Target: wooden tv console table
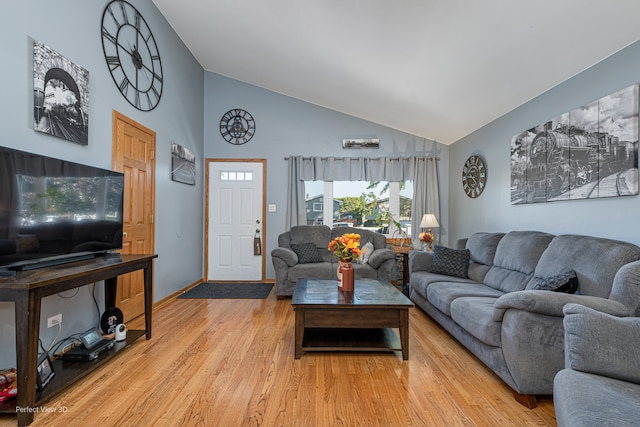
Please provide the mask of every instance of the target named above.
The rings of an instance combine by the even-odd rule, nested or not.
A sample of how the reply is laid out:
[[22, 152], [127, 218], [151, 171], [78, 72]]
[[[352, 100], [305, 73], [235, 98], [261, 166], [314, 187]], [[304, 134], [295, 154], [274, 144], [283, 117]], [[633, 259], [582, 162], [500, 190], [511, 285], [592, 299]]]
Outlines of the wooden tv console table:
[[[82, 261], [34, 270], [19, 272], [13, 277], [0, 277], [0, 301], [12, 301], [15, 305], [16, 346], [18, 398], [0, 402], [0, 413], [17, 413], [18, 426], [29, 425], [33, 420], [35, 409], [99, 366], [103, 364], [121, 350], [143, 335], [150, 340], [152, 329], [153, 284], [153, 260], [158, 255], [128, 255], [112, 254], [86, 261]], [[55, 374], [52, 380], [44, 390], [36, 392], [36, 382], [39, 334], [42, 298], [99, 281], [105, 281], [105, 307], [111, 307], [116, 305], [117, 276], [144, 269], [144, 286], [145, 330], [128, 330], [126, 341], [117, 344], [92, 362], [64, 362], [57, 360], [53, 362]]]

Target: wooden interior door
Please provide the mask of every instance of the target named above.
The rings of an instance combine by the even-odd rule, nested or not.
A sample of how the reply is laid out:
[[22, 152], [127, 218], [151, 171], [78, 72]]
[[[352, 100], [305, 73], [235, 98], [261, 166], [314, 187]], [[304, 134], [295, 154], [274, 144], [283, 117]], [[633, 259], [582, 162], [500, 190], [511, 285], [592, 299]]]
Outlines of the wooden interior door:
[[[124, 203], [123, 254], [154, 254], [154, 221], [155, 199], [155, 142], [156, 134], [149, 129], [113, 110], [113, 145], [112, 165], [113, 169], [124, 173], [125, 183]], [[144, 313], [144, 284], [142, 272], [135, 272], [119, 277], [116, 298], [117, 307], [122, 310], [126, 322]]]

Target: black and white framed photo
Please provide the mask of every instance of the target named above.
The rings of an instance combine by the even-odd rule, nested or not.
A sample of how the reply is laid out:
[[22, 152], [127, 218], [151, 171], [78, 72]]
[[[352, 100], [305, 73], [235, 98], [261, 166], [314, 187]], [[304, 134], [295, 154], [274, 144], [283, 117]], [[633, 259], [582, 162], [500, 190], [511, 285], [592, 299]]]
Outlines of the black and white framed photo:
[[511, 204], [518, 204], [638, 195], [638, 159], [639, 85], [635, 84], [565, 113], [514, 136], [511, 141]]
[[171, 143], [171, 179], [174, 181], [190, 185], [195, 185], [196, 181], [196, 158], [194, 153], [188, 149], [176, 143]]
[[34, 130], [45, 133], [83, 145], [88, 145], [89, 101], [89, 72], [42, 43], [34, 40]]

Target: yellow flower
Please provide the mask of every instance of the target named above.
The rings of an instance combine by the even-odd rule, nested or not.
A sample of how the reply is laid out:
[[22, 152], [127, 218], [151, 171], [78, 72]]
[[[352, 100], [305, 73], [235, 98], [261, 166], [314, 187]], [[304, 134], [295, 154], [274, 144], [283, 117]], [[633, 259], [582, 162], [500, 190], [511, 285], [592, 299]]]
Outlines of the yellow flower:
[[345, 234], [336, 238], [329, 243], [328, 250], [332, 251], [334, 255], [340, 258], [346, 258], [357, 259], [361, 253], [359, 248], [360, 244], [360, 235], [356, 233], [345, 233]]

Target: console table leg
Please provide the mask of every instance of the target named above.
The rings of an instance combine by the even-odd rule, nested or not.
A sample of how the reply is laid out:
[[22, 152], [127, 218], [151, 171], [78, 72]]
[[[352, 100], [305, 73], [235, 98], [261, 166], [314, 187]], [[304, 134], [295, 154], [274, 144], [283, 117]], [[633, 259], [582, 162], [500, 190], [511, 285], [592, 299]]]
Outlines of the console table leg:
[[116, 302], [117, 296], [116, 298], [117, 292], [117, 284], [118, 276], [107, 279], [103, 282], [105, 283], [105, 308], [116, 307], [117, 301]]
[[144, 268], [144, 293], [145, 315], [145, 324], [146, 338], [147, 340], [151, 339], [152, 333], [152, 322], [153, 300], [153, 268], [150, 260], [148, 267]]
[[16, 408], [18, 425], [23, 426], [29, 425], [33, 421], [34, 413], [31, 409], [35, 406], [37, 353], [38, 349], [37, 345], [38, 339], [41, 307], [40, 296], [34, 291], [20, 292], [15, 301], [16, 345], [16, 359], [18, 395]]

